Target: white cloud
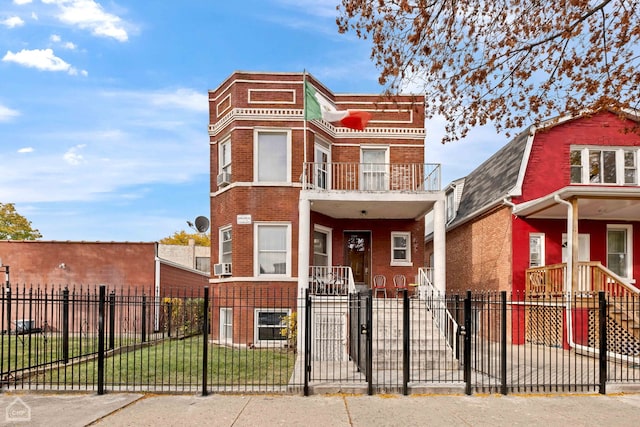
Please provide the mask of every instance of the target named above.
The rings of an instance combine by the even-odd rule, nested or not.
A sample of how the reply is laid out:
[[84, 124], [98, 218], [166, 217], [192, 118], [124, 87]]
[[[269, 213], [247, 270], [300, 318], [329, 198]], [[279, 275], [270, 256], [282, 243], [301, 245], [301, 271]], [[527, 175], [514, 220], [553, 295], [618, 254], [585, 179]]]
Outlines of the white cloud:
[[56, 17], [66, 24], [75, 25], [82, 29], [90, 30], [94, 35], [104, 37], [112, 38], [117, 40], [123, 42], [128, 40], [128, 34], [125, 28], [125, 24], [121, 18], [113, 14], [104, 11], [100, 4], [92, 0], [42, 0], [43, 3], [56, 5], [61, 12]]
[[78, 152], [87, 146], [84, 144], [79, 144], [69, 149], [63, 156], [64, 160], [69, 164], [73, 166], [79, 165], [85, 162], [83, 155]]
[[13, 3], [17, 5], [23, 5], [28, 4], [32, 2], [32, 0], [13, 0]]
[[20, 113], [16, 110], [14, 110], [2, 105], [0, 105], [0, 122], [7, 122], [16, 117], [20, 115]]
[[79, 71], [60, 58], [55, 55], [52, 49], [40, 49], [28, 50], [24, 49], [19, 52], [15, 53], [8, 51], [2, 59], [5, 62], [14, 62], [20, 65], [45, 71], [65, 71], [72, 75], [77, 75]]
[[49, 39], [52, 43], [56, 43], [61, 44], [62, 47], [69, 50], [74, 50], [78, 47], [72, 42], [62, 42], [62, 38], [57, 34], [52, 34]]
[[208, 97], [207, 93], [198, 92], [192, 89], [179, 88], [174, 90], [169, 90], [150, 92], [117, 91], [113, 92], [103, 92], [103, 95], [111, 98], [130, 99], [131, 101], [143, 103], [149, 107], [168, 109], [179, 109], [191, 111], [204, 112], [208, 112]]
[[151, 94], [149, 99], [152, 104], [156, 106], [177, 107], [188, 110], [201, 111], [208, 111], [208, 98], [207, 94], [194, 91], [190, 89], [178, 89], [173, 92], [160, 92]]
[[18, 27], [24, 25], [24, 20], [17, 16], [13, 16], [6, 19], [0, 22], [2, 24], [9, 28], [13, 28]]
[[38, 15], [34, 12], [32, 12], [31, 15], [32, 19], [37, 20], [38, 20]]
[[[0, 174], [0, 200], [10, 200], [20, 203], [121, 200], [121, 191], [132, 192], [149, 185], [179, 185], [201, 179], [206, 183], [208, 172], [209, 143], [206, 135], [207, 111], [207, 91], [201, 93], [189, 88], [148, 91], [116, 91], [107, 93], [81, 87], [76, 90], [60, 92], [57, 113], [50, 117], [46, 117], [34, 128], [16, 130], [3, 137], [16, 145], [12, 152], [3, 157], [3, 162], [12, 164], [12, 168], [3, 168]], [[21, 155], [17, 150], [23, 147], [34, 147], [34, 153]], [[71, 122], [54, 125], [59, 119], [57, 115], [74, 118]], [[179, 103], [179, 97], [201, 100]], [[61, 151], [56, 147], [66, 147]]]
[[23, 147], [25, 148], [21, 148], [16, 152], [21, 153], [30, 153], [34, 152], [34, 148], [32, 147]]

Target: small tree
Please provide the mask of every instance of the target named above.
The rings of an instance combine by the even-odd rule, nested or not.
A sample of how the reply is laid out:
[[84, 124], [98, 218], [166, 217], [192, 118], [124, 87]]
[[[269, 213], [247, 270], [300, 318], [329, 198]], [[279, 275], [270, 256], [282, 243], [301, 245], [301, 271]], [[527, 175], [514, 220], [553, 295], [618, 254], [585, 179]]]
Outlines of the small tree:
[[174, 233], [172, 236], [166, 237], [160, 240], [159, 243], [163, 244], [172, 245], [188, 245], [190, 239], [194, 239], [196, 246], [210, 246], [210, 234], [192, 233], [188, 233], [183, 230]]
[[33, 228], [31, 222], [17, 212], [13, 203], [0, 203], [0, 240], [34, 240], [42, 238], [42, 234], [37, 229]]

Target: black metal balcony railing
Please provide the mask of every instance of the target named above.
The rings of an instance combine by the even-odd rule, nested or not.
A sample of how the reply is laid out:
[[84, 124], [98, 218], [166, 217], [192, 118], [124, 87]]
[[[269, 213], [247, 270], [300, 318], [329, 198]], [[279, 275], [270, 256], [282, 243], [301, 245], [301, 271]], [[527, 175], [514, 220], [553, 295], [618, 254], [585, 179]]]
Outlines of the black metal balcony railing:
[[392, 164], [388, 163], [326, 163], [306, 162], [302, 177], [303, 188], [311, 190], [364, 191], [391, 191], [432, 192], [439, 191], [441, 187], [441, 173], [439, 164], [405, 163]]

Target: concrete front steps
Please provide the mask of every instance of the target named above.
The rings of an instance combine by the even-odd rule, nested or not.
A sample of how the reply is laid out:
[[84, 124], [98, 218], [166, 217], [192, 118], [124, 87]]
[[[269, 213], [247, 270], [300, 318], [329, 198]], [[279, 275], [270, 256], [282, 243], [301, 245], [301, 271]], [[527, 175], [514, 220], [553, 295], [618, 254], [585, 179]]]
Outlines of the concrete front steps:
[[[437, 372], [444, 377], [455, 377], [454, 372], [446, 373], [450, 371], [460, 371], [461, 367], [452, 350], [434, 323], [431, 312], [427, 308], [425, 302], [420, 300], [410, 300], [410, 328], [409, 332], [410, 368], [413, 377], [423, 377], [428, 373], [423, 371]], [[403, 337], [404, 333], [403, 322], [403, 300], [392, 298], [385, 299], [377, 298], [373, 302], [373, 362], [373, 370], [398, 371], [403, 371]]]

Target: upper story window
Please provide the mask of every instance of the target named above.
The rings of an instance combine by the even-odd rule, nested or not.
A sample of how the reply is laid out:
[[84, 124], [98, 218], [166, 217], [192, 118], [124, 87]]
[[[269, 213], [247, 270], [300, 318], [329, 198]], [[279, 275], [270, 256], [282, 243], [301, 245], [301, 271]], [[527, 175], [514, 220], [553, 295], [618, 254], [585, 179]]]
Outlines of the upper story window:
[[362, 164], [361, 181], [361, 189], [374, 191], [387, 190], [389, 187], [387, 175], [388, 177], [388, 152], [387, 148], [362, 148], [361, 153]]
[[219, 173], [225, 172], [231, 174], [231, 139], [228, 139], [219, 144]]
[[257, 129], [254, 133], [254, 181], [259, 182], [274, 182], [279, 183], [291, 181], [291, 159], [290, 154], [291, 132], [287, 130], [269, 130]]
[[330, 175], [329, 171], [330, 163], [330, 150], [327, 144], [316, 143], [314, 150], [314, 183], [316, 187], [324, 189], [330, 188]]
[[455, 206], [454, 191], [452, 190], [446, 193], [446, 220], [447, 222], [451, 221], [454, 217], [455, 213]]
[[573, 147], [570, 153], [571, 183], [588, 184], [638, 185], [637, 175], [638, 173], [637, 166], [637, 148], [625, 147]]

